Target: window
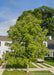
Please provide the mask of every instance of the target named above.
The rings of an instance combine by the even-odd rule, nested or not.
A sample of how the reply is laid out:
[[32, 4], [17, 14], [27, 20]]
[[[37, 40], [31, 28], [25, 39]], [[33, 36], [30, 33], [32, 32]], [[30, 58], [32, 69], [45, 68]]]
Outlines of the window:
[[1, 47], [1, 43], [0, 41], [0, 45]]
[[49, 57], [49, 54], [45, 54], [46, 57]]

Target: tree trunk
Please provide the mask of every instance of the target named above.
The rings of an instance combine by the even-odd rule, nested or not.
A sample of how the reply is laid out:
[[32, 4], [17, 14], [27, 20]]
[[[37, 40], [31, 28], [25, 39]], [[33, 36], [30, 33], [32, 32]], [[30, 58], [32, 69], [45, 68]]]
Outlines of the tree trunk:
[[29, 63], [27, 63], [27, 75], [29, 72]]

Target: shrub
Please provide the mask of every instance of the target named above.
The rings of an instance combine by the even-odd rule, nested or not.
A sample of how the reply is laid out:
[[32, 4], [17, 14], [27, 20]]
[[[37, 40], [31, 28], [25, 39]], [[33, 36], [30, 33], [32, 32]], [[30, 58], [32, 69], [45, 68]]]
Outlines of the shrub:
[[54, 60], [54, 57], [46, 57], [43, 59], [48, 60]]

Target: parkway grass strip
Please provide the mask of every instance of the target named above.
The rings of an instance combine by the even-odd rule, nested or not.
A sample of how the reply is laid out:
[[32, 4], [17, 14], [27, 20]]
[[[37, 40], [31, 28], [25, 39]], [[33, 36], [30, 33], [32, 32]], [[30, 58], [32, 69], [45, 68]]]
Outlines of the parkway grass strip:
[[43, 68], [43, 67], [39, 65], [37, 63], [35, 64], [41, 68]]
[[43, 65], [49, 68], [51, 67], [43, 63], [40, 63]]

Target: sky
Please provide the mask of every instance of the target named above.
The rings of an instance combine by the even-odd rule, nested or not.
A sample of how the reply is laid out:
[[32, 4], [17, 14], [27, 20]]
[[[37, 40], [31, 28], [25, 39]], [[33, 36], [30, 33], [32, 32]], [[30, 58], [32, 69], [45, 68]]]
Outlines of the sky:
[[9, 30], [10, 26], [15, 24], [17, 20], [17, 18], [21, 15], [23, 11], [30, 10], [34, 10], [34, 8], [37, 8], [44, 5], [50, 7], [54, 9], [54, 0], [0, 0], [0, 36], [4, 36], [8, 35], [7, 32]]

